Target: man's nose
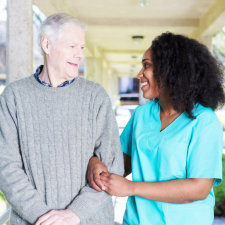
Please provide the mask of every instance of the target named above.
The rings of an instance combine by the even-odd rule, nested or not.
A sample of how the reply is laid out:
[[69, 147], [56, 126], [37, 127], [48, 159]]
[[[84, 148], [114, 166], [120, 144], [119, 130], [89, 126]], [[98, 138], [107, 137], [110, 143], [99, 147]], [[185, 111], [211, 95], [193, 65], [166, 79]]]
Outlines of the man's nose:
[[74, 52], [73, 57], [76, 58], [78, 57], [83, 59], [84, 57], [84, 53], [82, 48], [78, 49]]

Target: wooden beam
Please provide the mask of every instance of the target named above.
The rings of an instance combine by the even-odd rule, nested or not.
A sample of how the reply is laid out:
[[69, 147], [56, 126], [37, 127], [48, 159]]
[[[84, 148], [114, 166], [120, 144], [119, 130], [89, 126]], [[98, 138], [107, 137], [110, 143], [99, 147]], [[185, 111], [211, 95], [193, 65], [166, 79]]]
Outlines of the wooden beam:
[[104, 49], [104, 53], [107, 54], [107, 53], [114, 54], [114, 53], [117, 54], [139, 54], [143, 55], [143, 53], [147, 50], [145, 49], [136, 50], [130, 49], [123, 49], [125, 50], [121, 49]]
[[[200, 36], [205, 35], [206, 32], [207, 34], [207, 30], [215, 23], [217, 19], [221, 18], [222, 15], [225, 14], [225, 1], [223, 0], [215, 0], [213, 4], [205, 14], [200, 18], [199, 27], [193, 31], [190, 35], [190, 37], [197, 39], [200, 39]], [[224, 25], [224, 22], [223, 23]]]
[[89, 19], [80, 17], [81, 20], [90, 25], [107, 26], [130, 26], [128, 25], [135, 26], [149, 26], [153, 27], [157, 26], [162, 27], [166, 26], [179, 27], [197, 27], [199, 24], [199, 20], [197, 19], [172, 19], [174, 18], [168, 19], [163, 19], [165, 18], [159, 19], [140, 19], [134, 18], [136, 19], [126, 18], [103, 18], [105, 19], [99, 18], [93, 18]]

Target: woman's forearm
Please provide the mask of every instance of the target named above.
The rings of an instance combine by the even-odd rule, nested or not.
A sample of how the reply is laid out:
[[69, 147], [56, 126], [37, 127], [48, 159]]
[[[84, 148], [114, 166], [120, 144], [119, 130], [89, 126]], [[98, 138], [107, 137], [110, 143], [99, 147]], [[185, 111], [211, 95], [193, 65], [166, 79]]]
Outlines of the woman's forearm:
[[134, 195], [148, 199], [158, 201], [174, 203], [186, 203], [205, 199], [208, 195], [212, 187], [214, 179], [179, 179], [175, 180], [160, 182], [131, 182], [130, 185], [131, 188], [129, 190], [131, 191], [129, 195]]

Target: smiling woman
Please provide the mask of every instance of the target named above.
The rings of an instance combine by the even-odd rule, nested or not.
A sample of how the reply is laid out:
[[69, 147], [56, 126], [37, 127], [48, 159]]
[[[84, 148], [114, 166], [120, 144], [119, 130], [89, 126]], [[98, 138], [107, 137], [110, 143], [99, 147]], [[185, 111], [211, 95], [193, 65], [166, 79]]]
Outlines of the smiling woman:
[[206, 107], [210, 107], [214, 110], [218, 107], [223, 105], [225, 100], [223, 86], [223, 75], [221, 69], [216, 60], [205, 46], [193, 39], [187, 38], [181, 35], [175, 35], [167, 33], [160, 36], [154, 40], [151, 47], [152, 55], [152, 59], [154, 66], [154, 75], [157, 81], [158, 85], [168, 89], [172, 105], [174, 109], [180, 111], [179, 107], [184, 104], [185, 110], [191, 118], [192, 116], [192, 110], [196, 103], [199, 103]]
[[105, 165], [94, 156], [89, 163], [89, 178], [91, 185], [99, 191], [99, 187], [112, 195], [121, 196], [129, 196], [123, 221], [123, 225], [161, 225], [165, 224], [172, 225], [212, 225], [214, 214], [213, 210], [215, 202], [213, 187], [219, 185], [222, 181], [222, 164], [223, 134], [221, 125], [214, 111], [218, 106], [225, 104], [225, 97], [222, 84], [222, 73], [217, 63], [205, 46], [192, 39], [183, 36], [170, 33], [164, 33], [156, 38], [149, 49], [144, 53], [142, 61], [142, 68], [137, 76], [140, 80], [144, 96], [152, 101], [136, 109], [121, 135], [121, 143], [124, 154], [125, 170], [125, 175], [132, 173], [132, 181], [120, 176], [106, 172]]

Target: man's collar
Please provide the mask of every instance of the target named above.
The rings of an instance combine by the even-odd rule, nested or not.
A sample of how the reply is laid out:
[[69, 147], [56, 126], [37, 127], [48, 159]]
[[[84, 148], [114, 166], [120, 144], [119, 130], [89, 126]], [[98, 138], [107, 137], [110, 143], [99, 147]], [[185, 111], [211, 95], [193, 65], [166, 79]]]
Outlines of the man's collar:
[[[52, 85], [48, 83], [47, 83], [40, 78], [40, 76], [39, 76], [42, 71], [44, 66], [42, 65], [40, 65], [36, 70], [34, 74], [35, 78], [42, 84], [45, 86], [50, 87], [52, 87]], [[75, 79], [75, 78], [69, 81], [66, 81], [58, 86], [59, 87], [63, 87], [68, 85], [72, 83]]]

